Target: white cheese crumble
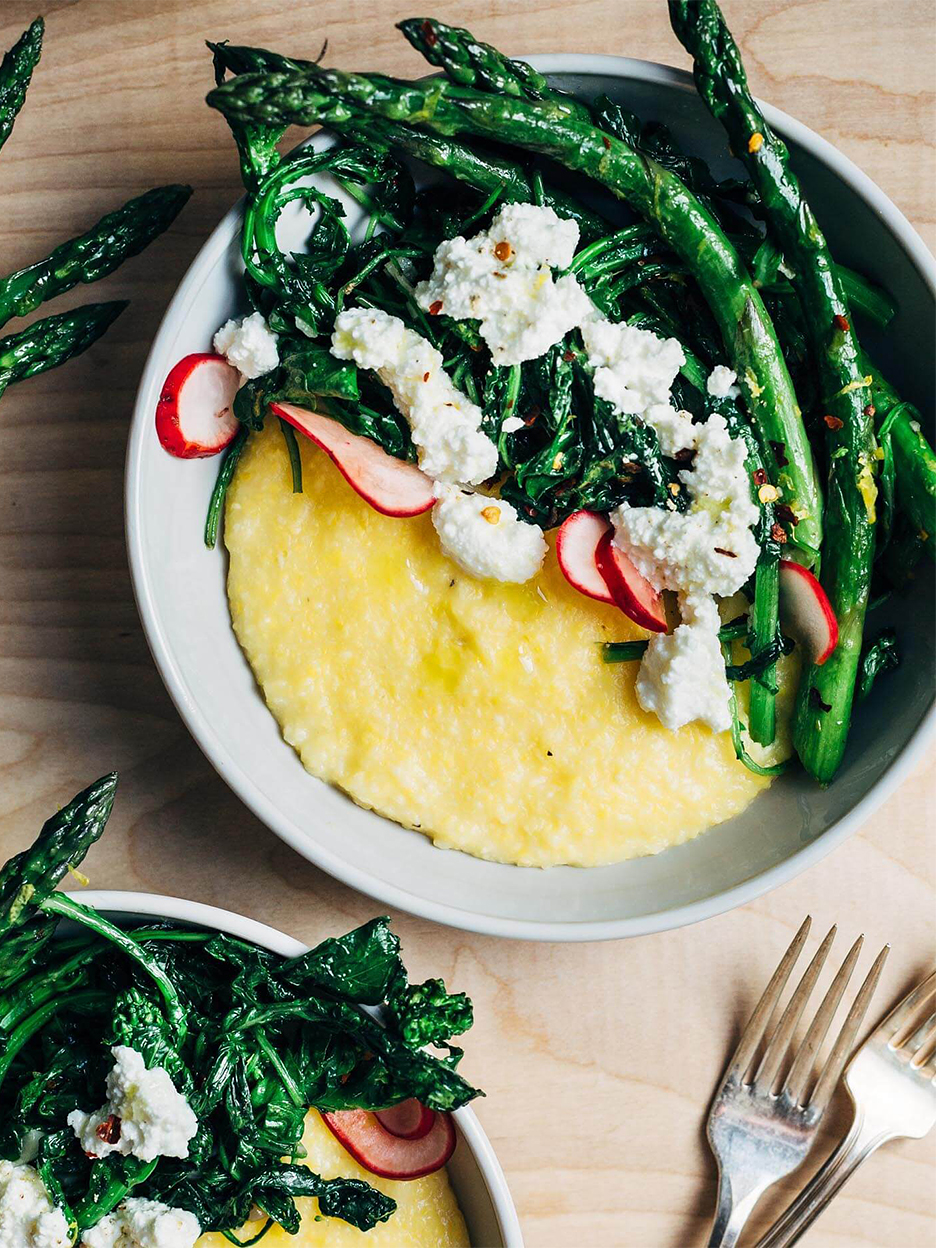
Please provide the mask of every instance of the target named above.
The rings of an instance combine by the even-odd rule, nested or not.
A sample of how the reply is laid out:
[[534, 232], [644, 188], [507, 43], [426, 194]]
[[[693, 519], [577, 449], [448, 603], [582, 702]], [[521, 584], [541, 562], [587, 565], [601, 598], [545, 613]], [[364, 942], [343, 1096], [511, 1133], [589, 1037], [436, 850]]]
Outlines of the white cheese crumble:
[[412, 439], [417, 448], [420, 468], [435, 481], [477, 484], [495, 474], [498, 457], [496, 444], [481, 431], [482, 410], [456, 388], [444, 370], [442, 354], [419, 334], [407, 328], [400, 319], [378, 309], [352, 308], [341, 312], [335, 322], [330, 352], [340, 359], [352, 359], [358, 366], [376, 371], [380, 379], [391, 391], [395, 404], [410, 424]]
[[525, 582], [541, 568], [547, 549], [543, 532], [538, 526], [524, 523], [509, 502], [443, 485], [437, 488], [438, 500], [433, 508], [432, 520], [440, 539], [443, 552], [473, 576], [508, 582]]
[[582, 334], [590, 365], [594, 370], [594, 388], [597, 395], [605, 399], [623, 413], [642, 416], [649, 408], [659, 405], [669, 406], [670, 389], [679, 370], [686, 363], [681, 344], [674, 338], [664, 339], [650, 331], [629, 325], [625, 322], [616, 323], [601, 319], [593, 319], [582, 324]]
[[230, 319], [215, 333], [213, 341], [214, 350], [225, 357], [247, 379], [253, 379], [271, 371], [279, 365], [278, 336], [271, 331], [261, 313], [256, 312], [240, 320]]
[[82, 1248], [192, 1248], [202, 1231], [194, 1215], [188, 1211], [141, 1198], [127, 1198], [117, 1210], [107, 1215], [92, 1228], [84, 1232], [81, 1242]]
[[[691, 599], [681, 598], [683, 620], [670, 635], [655, 635], [641, 663], [636, 684], [638, 701], [644, 710], [655, 713], [667, 729], [674, 731], [695, 720], [706, 722], [715, 732], [730, 728], [729, 693], [726, 680], [724, 659], [717, 634], [720, 622], [716, 607], [710, 598], [693, 604]], [[693, 605], [701, 609], [693, 611]]]
[[489, 228], [468, 239], [460, 236], [444, 241], [435, 251], [432, 275], [416, 287], [417, 303], [432, 314], [443, 313], [456, 319], [478, 319], [479, 331], [497, 365], [514, 365], [540, 356], [596, 310], [572, 273], [554, 280], [551, 268], [568, 268], [578, 243], [579, 227], [574, 220], [560, 218], [552, 208], [528, 204], [507, 204], [497, 213]]
[[735, 398], [741, 393], [736, 384], [737, 378], [736, 372], [724, 365], [716, 365], [709, 374], [706, 385], [708, 394], [714, 397], [728, 397]]
[[71, 1242], [67, 1221], [62, 1210], [54, 1206], [40, 1174], [31, 1166], [0, 1159], [0, 1245], [4, 1248], [68, 1248]]
[[[167, 1071], [159, 1066], [147, 1071], [142, 1055], [130, 1047], [117, 1045], [110, 1050], [116, 1061], [106, 1081], [107, 1102], [95, 1113], [74, 1110], [66, 1118], [88, 1156], [99, 1158], [114, 1152], [133, 1155], [144, 1161], [151, 1161], [161, 1156], [183, 1158], [188, 1156], [188, 1145], [198, 1128], [196, 1116], [183, 1096], [175, 1087]], [[114, 1143], [107, 1142], [108, 1131], [104, 1125], [111, 1116], [119, 1120], [119, 1136]]]
[[686, 415], [682, 439], [695, 453], [693, 464], [678, 475], [692, 502], [684, 514], [654, 507], [619, 507], [612, 515], [616, 542], [645, 578], [658, 590], [670, 589], [678, 592], [683, 622], [671, 636], [654, 635], [642, 661], [637, 683], [638, 702], [673, 730], [698, 718], [718, 732], [730, 727], [729, 692], [717, 638], [719, 619], [712, 595], [729, 596], [739, 589], [755, 570], [759, 549], [751, 528], [759, 518], [745, 464], [746, 447], [742, 439], [731, 439], [724, 417], [713, 413], [705, 423], [694, 425]]

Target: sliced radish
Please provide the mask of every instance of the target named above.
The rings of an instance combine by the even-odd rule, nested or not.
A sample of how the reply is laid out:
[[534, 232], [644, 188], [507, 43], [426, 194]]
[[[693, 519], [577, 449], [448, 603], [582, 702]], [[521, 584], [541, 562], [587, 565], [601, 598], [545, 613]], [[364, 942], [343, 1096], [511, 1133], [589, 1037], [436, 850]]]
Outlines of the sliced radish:
[[779, 566], [779, 606], [781, 622], [785, 631], [803, 646], [811, 663], [821, 665], [830, 657], [838, 642], [838, 626], [835, 614], [826, 592], [812, 572], [794, 561], [781, 560]]
[[651, 631], [664, 633], [668, 630], [662, 597], [638, 571], [632, 562], [613, 542], [613, 530], [609, 529], [599, 540], [596, 549], [596, 564], [617, 606], [637, 624]]
[[414, 1098], [410, 1098], [386, 1110], [376, 1112], [375, 1116], [382, 1127], [398, 1138], [413, 1140], [421, 1139], [428, 1134], [434, 1123], [436, 1113]]
[[393, 457], [368, 438], [350, 433], [338, 421], [315, 412], [289, 404], [272, 403], [271, 410], [314, 441], [330, 457], [353, 488], [378, 511], [386, 515], [400, 517], [415, 516], [430, 509], [435, 501], [432, 480], [413, 464]]
[[379, 1176], [399, 1180], [412, 1180], [433, 1172], [443, 1167], [452, 1155], [456, 1142], [455, 1129], [449, 1114], [436, 1113], [430, 1130], [419, 1139], [406, 1139], [393, 1134], [382, 1126], [374, 1113], [361, 1109], [348, 1110], [322, 1113], [323, 1120], [342, 1145], [364, 1168]]
[[160, 443], [170, 453], [183, 459], [214, 456], [230, 443], [238, 429], [238, 422], [233, 413], [232, 404], [240, 383], [239, 372], [218, 354], [195, 353], [182, 358], [170, 371], [163, 386], [156, 408], [156, 430]]
[[614, 600], [597, 566], [596, 559], [596, 549], [601, 537], [612, 528], [608, 520], [597, 513], [585, 510], [580, 510], [567, 517], [558, 530], [556, 541], [556, 552], [558, 564], [570, 584], [584, 594], [594, 599], [612, 604]]

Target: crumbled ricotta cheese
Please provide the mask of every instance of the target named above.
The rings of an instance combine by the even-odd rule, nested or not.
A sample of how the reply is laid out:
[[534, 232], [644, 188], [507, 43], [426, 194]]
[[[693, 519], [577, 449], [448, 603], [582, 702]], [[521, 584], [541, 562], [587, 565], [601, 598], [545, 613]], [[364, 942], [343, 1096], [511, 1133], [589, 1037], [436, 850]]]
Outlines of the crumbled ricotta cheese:
[[[87, 1154], [98, 1159], [111, 1153], [131, 1154], [144, 1161], [151, 1161], [161, 1156], [183, 1158], [188, 1156], [188, 1146], [198, 1127], [196, 1116], [183, 1096], [175, 1087], [167, 1071], [159, 1066], [147, 1071], [142, 1054], [127, 1046], [115, 1046], [111, 1049], [115, 1062], [106, 1082], [107, 1102], [96, 1112], [71, 1111], [67, 1119]], [[119, 1133], [115, 1142], [107, 1142], [111, 1133], [105, 1125], [110, 1117], [118, 1119]]]
[[609, 402], [622, 413], [642, 416], [649, 408], [662, 405], [669, 407], [670, 388], [685, 360], [681, 344], [674, 338], [664, 339], [649, 331], [621, 322], [617, 323], [597, 318], [584, 321], [581, 328], [590, 366], [594, 369], [594, 392]]
[[723, 365], [716, 365], [709, 374], [706, 385], [708, 394], [714, 397], [728, 397], [735, 398], [741, 393], [736, 384], [737, 376], [735, 371]]
[[464, 492], [453, 486], [437, 487], [438, 500], [432, 510], [432, 521], [439, 535], [443, 551], [472, 576], [508, 582], [525, 582], [540, 569], [547, 550], [543, 532], [538, 526], [524, 523], [510, 503], [479, 494]]
[[712, 595], [729, 596], [738, 590], [755, 570], [759, 549], [751, 528], [759, 518], [745, 464], [746, 447], [742, 439], [732, 439], [723, 416], [712, 414], [705, 423], [693, 424], [685, 417], [684, 439], [695, 453], [693, 465], [678, 474], [691, 499], [690, 510], [682, 513], [654, 507], [619, 507], [612, 515], [616, 542], [654, 588], [676, 590], [679, 596], [683, 622], [670, 637], [654, 636], [642, 661], [636, 687], [639, 704], [656, 713], [671, 730], [698, 718], [719, 732], [730, 726], [727, 682], [717, 637], [719, 620]]
[[[583, 339], [594, 374], [595, 392], [623, 413], [638, 416], [656, 431], [662, 453], [670, 457], [693, 451], [693, 464], [678, 475], [692, 502], [685, 513], [654, 507], [621, 506], [612, 514], [616, 542], [653, 587], [678, 591], [683, 621], [670, 636], [654, 635], [641, 663], [636, 685], [637, 699], [645, 710], [655, 713], [671, 731], [698, 719], [720, 732], [730, 727], [729, 694], [718, 637], [719, 620], [712, 595], [730, 596], [749, 578], [757, 561], [758, 547], [751, 529], [759, 515], [745, 467], [746, 448], [742, 439], [731, 439], [724, 417], [713, 413], [705, 423], [694, 424], [689, 413], [675, 410], [669, 401], [672, 384], [685, 359], [679, 342], [630, 325], [593, 318], [582, 325]], [[709, 393], [727, 394], [736, 379], [732, 371], [719, 365], [708, 380]]]
[[279, 365], [278, 336], [271, 331], [261, 313], [256, 312], [240, 320], [229, 320], [216, 332], [213, 342], [214, 350], [225, 357], [247, 379], [253, 379], [271, 371]]
[[661, 451], [665, 456], [674, 457], [683, 452], [695, 449], [697, 440], [697, 427], [693, 425], [691, 414], [687, 411], [674, 409], [670, 404], [652, 404], [641, 414], [641, 418], [656, 432]]
[[419, 334], [407, 328], [401, 320], [379, 309], [351, 308], [340, 313], [335, 322], [331, 346], [332, 354], [341, 359], [352, 359], [360, 367], [372, 369], [392, 392], [395, 404], [410, 424], [412, 439], [417, 448], [420, 468], [433, 479], [444, 482], [478, 484], [495, 474], [498, 457], [496, 444], [481, 431], [482, 410], [456, 388], [444, 370], [442, 354]]
[[483, 231], [469, 239], [459, 236], [445, 241], [436, 249], [432, 276], [415, 288], [418, 304], [431, 313], [443, 313], [456, 319], [476, 319], [496, 365], [514, 365], [540, 356], [596, 310], [572, 273], [554, 280], [551, 268], [568, 268], [578, 243], [579, 227], [574, 220], [560, 218], [552, 208], [528, 204], [507, 204], [497, 213], [488, 231]]
[[518, 416], [510, 416], [503, 421], [501, 427], [501, 431], [507, 433], [514, 432], [524, 427], [524, 420]]
[[82, 1248], [192, 1248], [202, 1231], [194, 1214], [179, 1208], [172, 1208], [159, 1203], [141, 1198], [127, 1198], [117, 1210], [107, 1215], [92, 1228], [84, 1232], [81, 1242]]
[[716, 733], [730, 728], [729, 690], [726, 679], [724, 659], [718, 637], [719, 622], [717, 609], [711, 599], [705, 598], [698, 603], [699, 611], [693, 610], [692, 598], [680, 597], [683, 620], [670, 635], [654, 635], [642, 660], [636, 683], [638, 701], [644, 710], [655, 713], [667, 729], [674, 731], [695, 720], [707, 723]]
[[0, 1159], [0, 1245], [4, 1248], [68, 1248], [71, 1242], [67, 1221], [62, 1210], [54, 1206], [40, 1174], [31, 1166]]
[[516, 253], [521, 263], [530, 267], [550, 266], [562, 269], [568, 268], [572, 261], [579, 242], [579, 226], [573, 219], [562, 218], [550, 207], [524, 203], [511, 203], [503, 206], [493, 219], [487, 235], [493, 245], [505, 243]]

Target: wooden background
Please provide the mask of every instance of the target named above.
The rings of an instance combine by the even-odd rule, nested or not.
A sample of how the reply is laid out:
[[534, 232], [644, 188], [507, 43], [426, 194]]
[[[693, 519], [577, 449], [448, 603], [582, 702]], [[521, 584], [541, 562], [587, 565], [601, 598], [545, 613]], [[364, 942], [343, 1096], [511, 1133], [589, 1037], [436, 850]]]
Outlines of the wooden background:
[[[32, 261], [133, 194], [159, 182], [191, 182], [197, 193], [173, 230], [106, 283], [107, 295], [74, 292], [70, 301], [127, 296], [133, 303], [101, 345], [65, 369], [16, 387], [2, 399], [0, 446], [0, 862], [27, 842], [48, 814], [98, 774], [115, 767], [123, 774], [119, 799], [107, 836], [87, 860], [94, 885], [168, 892], [239, 910], [311, 941], [373, 916], [378, 905], [329, 879], [279, 842], [226, 791], [183, 728], [151, 662], [133, 605], [122, 531], [122, 470], [131, 402], [149, 342], [176, 283], [219, 216], [240, 193], [234, 153], [222, 120], [201, 103], [211, 75], [204, 37], [265, 44], [313, 56], [327, 34], [334, 64], [406, 74], [423, 66], [392, 29], [408, 8], [369, 0], [48, 0], [46, 48], [23, 113], [0, 159], [0, 271]], [[813, 913], [817, 935], [837, 920], [842, 948], [864, 930], [870, 956], [887, 940], [894, 945], [877, 1003], [881, 1007], [923, 972], [934, 948], [933, 759], [860, 832], [812, 871], [750, 906], [696, 927], [628, 942], [586, 946], [528, 945], [466, 935], [398, 914], [395, 921], [416, 974], [438, 973], [474, 998], [478, 1022], [468, 1040], [467, 1073], [489, 1093], [478, 1109], [508, 1174], [530, 1248], [683, 1248], [703, 1242], [713, 1202], [715, 1172], [702, 1135], [705, 1106], [740, 1025], [805, 912]], [[827, 136], [881, 184], [933, 247], [936, 238], [933, 82], [936, 47], [933, 0], [725, 0], [756, 91]], [[621, 53], [685, 65], [660, 0], [445, 0], [432, 11], [512, 51], [571, 50]], [[859, 1174], [807, 1239], [816, 1248], [872, 1245], [923, 1248], [936, 1242], [936, 1139], [891, 1145]], [[9, 47], [42, 0], [2, 0], [0, 45]]]

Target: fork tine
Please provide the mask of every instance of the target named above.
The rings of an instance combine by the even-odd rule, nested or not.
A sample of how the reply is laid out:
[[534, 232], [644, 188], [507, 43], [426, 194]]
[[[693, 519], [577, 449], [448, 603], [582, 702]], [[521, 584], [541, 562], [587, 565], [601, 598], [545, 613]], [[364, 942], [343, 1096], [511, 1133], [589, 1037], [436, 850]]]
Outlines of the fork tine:
[[797, 1053], [784, 1085], [784, 1092], [794, 1103], [801, 1104], [807, 1083], [812, 1074], [817, 1054], [822, 1045], [832, 1020], [851, 977], [863, 944], [864, 936], [859, 936], [851, 948], [825, 995]]
[[893, 1032], [889, 1041], [890, 1048], [896, 1049], [901, 1048], [920, 1026], [919, 1016], [923, 1015], [923, 1009], [936, 994], [936, 972], [933, 973], [902, 1000], [880, 1025], [880, 1029]]
[[754, 1079], [754, 1087], [758, 1092], [769, 1093], [788, 1049], [791, 1036], [800, 1018], [826, 960], [837, 930], [834, 924], [814, 956], [784, 1011], [779, 1023], [772, 1035]]
[[739, 1042], [738, 1047], [725, 1075], [726, 1079], [733, 1076], [743, 1079], [765, 1030], [768, 1021], [783, 990], [808, 934], [812, 919], [807, 916], [781, 960], [745, 1029]]
[[911, 1069], [921, 1071], [936, 1055], [936, 1015], [930, 1017], [931, 1027], [921, 1042], [910, 1062]]
[[889, 951], [889, 945], [885, 945], [875, 960], [852, 1005], [830, 1055], [821, 1073], [809, 1102], [810, 1107], [822, 1111], [828, 1102], [853, 1048], [855, 1038], [868, 1008]]

